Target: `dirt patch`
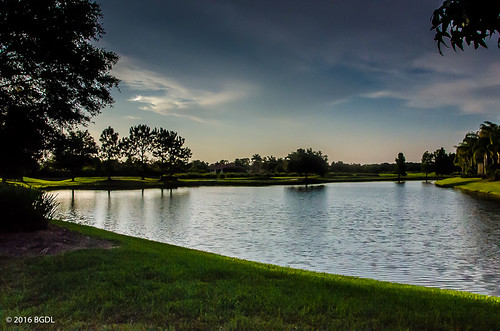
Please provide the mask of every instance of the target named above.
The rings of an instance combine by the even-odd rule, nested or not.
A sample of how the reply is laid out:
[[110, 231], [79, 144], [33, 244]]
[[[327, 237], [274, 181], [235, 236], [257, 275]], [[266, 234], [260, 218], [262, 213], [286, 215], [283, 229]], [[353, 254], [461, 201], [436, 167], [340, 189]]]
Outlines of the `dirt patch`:
[[90, 237], [64, 228], [49, 224], [47, 229], [26, 233], [14, 233], [8, 234], [0, 233], [0, 255], [20, 256], [29, 255], [52, 255], [80, 249], [96, 248], [109, 249], [117, 246], [116, 244], [110, 241]]

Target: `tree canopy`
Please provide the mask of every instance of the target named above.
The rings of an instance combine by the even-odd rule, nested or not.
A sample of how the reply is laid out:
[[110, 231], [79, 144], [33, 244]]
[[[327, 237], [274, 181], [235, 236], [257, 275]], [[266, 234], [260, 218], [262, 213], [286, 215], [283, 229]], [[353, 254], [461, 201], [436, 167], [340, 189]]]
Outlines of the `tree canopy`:
[[309, 148], [305, 150], [301, 148], [294, 152], [289, 154], [287, 157], [288, 162], [287, 165], [289, 171], [300, 173], [305, 175], [307, 180], [308, 174], [313, 173], [323, 175], [327, 173], [329, 169], [328, 160], [326, 155], [323, 155], [321, 151], [316, 152]]
[[423, 155], [421, 161], [421, 166], [422, 170], [425, 174], [426, 178], [426, 182], [427, 180], [428, 174], [434, 170], [434, 154], [433, 154], [428, 151], [425, 151]]
[[121, 152], [119, 141], [119, 136], [118, 132], [115, 132], [113, 128], [110, 126], [103, 130], [100, 136], [99, 140], [101, 143], [100, 154], [107, 166], [108, 170], [108, 180], [111, 180], [112, 161], [116, 160], [120, 156]]
[[[446, 0], [439, 8], [435, 10], [431, 18], [432, 24], [432, 29], [435, 30], [435, 39], [437, 43], [439, 51], [442, 55], [441, 45], [448, 47], [445, 40], [447, 38], [455, 52], [457, 47], [462, 50], [464, 41], [468, 46], [473, 45], [477, 50], [480, 46], [487, 48], [485, 39], [492, 36], [496, 33], [500, 33], [500, 1], [458, 0]], [[500, 48], [500, 36], [497, 42]]]
[[187, 147], [183, 147], [185, 140], [175, 132], [162, 128], [153, 130], [152, 153], [159, 161], [162, 174], [166, 173], [171, 178], [174, 172], [184, 168], [192, 154], [191, 150]]
[[85, 131], [78, 131], [70, 131], [67, 135], [61, 136], [56, 145], [53, 152], [55, 161], [58, 167], [70, 170], [73, 182], [75, 177], [84, 165], [88, 164], [97, 153], [98, 149], [94, 139], [87, 130]]
[[487, 121], [480, 125], [480, 130], [476, 132], [470, 132], [466, 134], [462, 142], [457, 145], [456, 161], [457, 165], [461, 167], [463, 174], [472, 175], [478, 175], [476, 174], [487, 175], [494, 179], [500, 178], [500, 125]]
[[400, 177], [402, 176], [406, 176], [407, 175], [406, 170], [406, 161], [405, 157], [403, 153], [398, 153], [398, 155], [396, 159], [395, 158], [396, 166], [396, 170], [398, 174], [398, 181], [400, 181]]
[[[111, 67], [119, 60], [117, 55], [96, 46], [97, 42], [105, 32], [99, 22], [101, 15], [99, 6], [96, 2], [88, 0], [0, 0], [0, 82], [0, 154], [8, 155], [13, 153], [27, 162], [15, 166], [22, 167], [37, 158], [42, 150], [47, 149], [52, 141], [65, 129], [71, 129], [74, 125], [86, 123], [104, 107], [113, 103], [110, 90], [118, 85], [118, 80], [110, 74]], [[8, 162], [15, 162], [15, 156], [3, 161], [0, 169], [3, 177], [13, 166]]]
[[141, 176], [144, 181], [145, 177], [145, 169], [148, 159], [149, 153], [152, 153], [153, 145], [154, 133], [148, 125], [142, 124], [129, 128], [129, 137], [123, 137], [120, 143], [122, 149], [131, 161], [138, 161], [142, 169]]

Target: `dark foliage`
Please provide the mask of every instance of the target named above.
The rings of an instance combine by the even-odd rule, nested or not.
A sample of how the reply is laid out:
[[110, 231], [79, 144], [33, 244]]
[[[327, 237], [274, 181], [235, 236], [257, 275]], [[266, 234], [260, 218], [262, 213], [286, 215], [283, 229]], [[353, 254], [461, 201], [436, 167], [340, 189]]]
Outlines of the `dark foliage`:
[[454, 163], [455, 155], [456, 154], [447, 154], [443, 147], [434, 152], [434, 169], [435, 173], [439, 176], [451, 174], [455, 169]]
[[327, 161], [327, 156], [322, 154], [321, 151], [316, 152], [310, 148], [306, 150], [300, 148], [296, 152], [290, 153], [287, 157], [288, 162], [287, 165], [287, 170], [290, 172], [296, 172], [305, 175], [307, 180], [308, 175], [311, 174], [325, 175], [328, 171], [329, 167]]
[[140, 124], [130, 128], [128, 137], [124, 137], [120, 142], [120, 147], [123, 153], [127, 157], [129, 162], [139, 162], [141, 169], [141, 177], [144, 181], [147, 166], [149, 159], [149, 153], [151, 153], [153, 148], [153, 139], [154, 137], [153, 132], [150, 127], [144, 124]]
[[0, 153], [3, 157], [0, 164], [0, 174], [4, 177], [19, 176], [39, 158], [43, 150], [50, 148], [51, 144], [63, 129], [67, 129], [77, 124], [86, 123], [104, 107], [112, 103], [110, 89], [118, 85], [118, 80], [109, 73], [118, 58], [116, 54], [96, 47], [95, 43], [104, 33], [99, 21], [101, 14], [98, 3], [88, 0], [0, 0]]
[[407, 169], [406, 165], [406, 161], [405, 157], [403, 153], [399, 153], [397, 158], [395, 159], [396, 165], [396, 171], [398, 175], [398, 180], [399, 180], [401, 176], [405, 176], [407, 175], [406, 170]]
[[[481, 46], [487, 48], [485, 41], [486, 38], [500, 32], [500, 1], [458, 0], [447, 0], [443, 2], [442, 6], [435, 10], [431, 19], [432, 23], [432, 27], [435, 31], [435, 39], [437, 43], [439, 51], [442, 55], [441, 45], [447, 46], [444, 38], [448, 38], [455, 52], [457, 47], [462, 50], [464, 41], [468, 46], [473, 45], [476, 49]], [[500, 37], [497, 44], [500, 48]]]
[[152, 153], [158, 160], [159, 166], [163, 175], [167, 174], [171, 178], [175, 172], [179, 172], [183, 170], [187, 167], [187, 162], [192, 154], [191, 150], [187, 147], [183, 147], [185, 139], [178, 135], [176, 132], [167, 130], [163, 128], [153, 130]]
[[86, 165], [91, 163], [97, 153], [97, 146], [93, 138], [88, 131], [70, 131], [67, 135], [63, 135], [60, 139], [55, 142], [55, 147], [53, 152], [54, 156], [54, 162], [59, 169], [69, 169], [73, 181], [75, 177], [80, 174], [80, 170]]
[[32, 231], [46, 228], [49, 220], [54, 216], [55, 209], [57, 205], [55, 201], [55, 196], [41, 191], [26, 188], [17, 186], [1, 184], [0, 187], [0, 209], [2, 212], [2, 216], [0, 219], [0, 232], [9, 232]]
[[431, 152], [425, 151], [422, 157], [421, 164], [421, 168], [422, 170], [425, 174], [427, 179], [428, 174], [433, 171], [434, 171], [434, 164], [435, 166], [434, 158], [434, 154], [430, 153]]
[[119, 134], [110, 126], [103, 130], [100, 136], [99, 141], [101, 142], [101, 146], [99, 151], [104, 163], [106, 164], [107, 172], [108, 176], [108, 180], [111, 180], [111, 174], [113, 170], [113, 167], [117, 159], [120, 155]]
[[[333, 162], [330, 167], [330, 171], [337, 173], [360, 173], [369, 174], [390, 173], [394, 173], [395, 163], [366, 164], [357, 164], [355, 163], [351, 164], [345, 163], [341, 161]], [[417, 172], [421, 170], [421, 164], [414, 162], [406, 162], [407, 171], [412, 172]]]

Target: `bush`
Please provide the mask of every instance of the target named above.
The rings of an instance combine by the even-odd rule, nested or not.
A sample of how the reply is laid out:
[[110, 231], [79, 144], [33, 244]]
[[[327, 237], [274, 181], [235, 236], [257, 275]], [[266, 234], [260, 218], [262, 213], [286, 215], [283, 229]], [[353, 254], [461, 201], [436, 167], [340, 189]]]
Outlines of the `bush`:
[[41, 191], [18, 186], [4, 184], [0, 186], [0, 211], [3, 215], [0, 219], [0, 232], [8, 232], [35, 231], [41, 229], [46, 228], [49, 220], [53, 218], [57, 205], [55, 200], [55, 196]]

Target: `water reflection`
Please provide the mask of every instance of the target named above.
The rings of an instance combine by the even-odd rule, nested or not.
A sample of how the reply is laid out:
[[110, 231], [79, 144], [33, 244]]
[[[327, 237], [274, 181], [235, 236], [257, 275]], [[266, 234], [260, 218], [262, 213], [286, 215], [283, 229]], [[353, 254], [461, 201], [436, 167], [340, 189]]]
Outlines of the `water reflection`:
[[94, 226], [125, 234], [251, 260], [324, 272], [343, 274], [406, 283], [462, 290], [500, 296], [500, 207], [497, 202], [480, 200], [453, 190], [440, 189], [426, 183], [408, 182], [401, 184], [389, 183], [349, 183], [288, 187], [219, 187], [181, 188], [172, 190], [102, 191], [58, 191], [59, 217], [70, 221]]

